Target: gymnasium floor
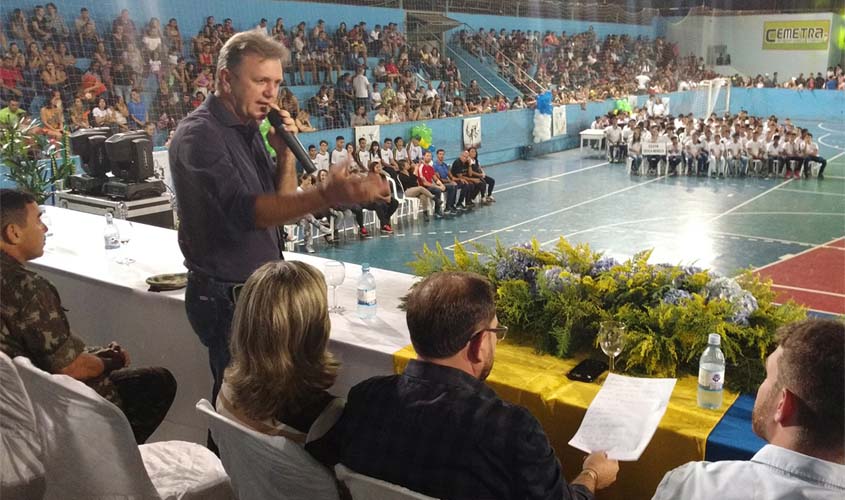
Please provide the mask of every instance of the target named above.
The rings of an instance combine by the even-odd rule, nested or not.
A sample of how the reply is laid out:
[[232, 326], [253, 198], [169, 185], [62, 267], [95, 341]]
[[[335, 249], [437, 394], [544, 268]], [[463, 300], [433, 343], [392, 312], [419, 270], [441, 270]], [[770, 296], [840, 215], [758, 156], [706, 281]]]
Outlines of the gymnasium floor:
[[409, 273], [407, 264], [425, 243], [433, 247], [437, 241], [449, 249], [456, 241], [494, 245], [497, 238], [505, 244], [517, 244], [534, 238], [549, 247], [562, 235], [574, 242], [582, 242], [621, 260], [643, 249], [653, 248], [652, 262], [695, 264], [729, 275], [752, 266], [774, 279], [779, 293], [796, 299], [821, 313], [845, 314], [845, 191], [845, 124], [806, 122], [798, 124], [810, 129], [820, 146], [822, 156], [829, 160], [824, 180], [720, 179], [688, 177], [629, 177], [621, 164], [609, 164], [594, 151], [571, 150], [528, 161], [518, 161], [486, 168], [488, 174], [496, 179], [495, 203], [455, 216], [426, 223], [405, 218], [394, 227], [396, 234], [359, 241], [352, 236], [335, 246], [317, 245], [318, 255], [349, 262], [368, 262], [377, 267]]

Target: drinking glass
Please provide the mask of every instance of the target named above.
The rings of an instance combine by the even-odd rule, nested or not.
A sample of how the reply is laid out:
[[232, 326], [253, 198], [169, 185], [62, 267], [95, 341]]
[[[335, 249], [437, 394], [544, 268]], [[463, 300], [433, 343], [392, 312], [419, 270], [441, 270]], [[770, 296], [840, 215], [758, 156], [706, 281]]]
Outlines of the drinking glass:
[[614, 321], [605, 321], [600, 324], [600, 328], [598, 336], [599, 343], [602, 350], [609, 358], [609, 372], [613, 372], [615, 368], [615, 359], [622, 351], [624, 346], [626, 326], [620, 322]]
[[136, 261], [129, 255], [129, 244], [132, 238], [134, 230], [133, 223], [127, 220], [122, 220], [118, 226], [120, 243], [121, 243], [121, 250], [122, 255], [116, 262], [123, 265], [131, 265]]
[[343, 263], [338, 261], [330, 261], [324, 265], [324, 272], [327, 285], [332, 286], [332, 298], [329, 310], [330, 313], [341, 313], [345, 310], [343, 306], [338, 305], [337, 301], [336, 292], [337, 287], [342, 284], [345, 278], [345, 267]]

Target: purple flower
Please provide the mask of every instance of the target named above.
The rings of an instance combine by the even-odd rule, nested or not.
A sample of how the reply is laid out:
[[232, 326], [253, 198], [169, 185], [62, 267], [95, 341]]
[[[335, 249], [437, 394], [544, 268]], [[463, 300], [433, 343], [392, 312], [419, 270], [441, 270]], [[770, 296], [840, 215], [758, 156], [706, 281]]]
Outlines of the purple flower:
[[665, 293], [663, 297], [663, 302], [674, 305], [678, 305], [681, 301], [691, 299], [691, 294], [684, 290], [672, 288]]
[[731, 301], [733, 308], [733, 312], [729, 321], [735, 324], [746, 326], [749, 324], [748, 319], [752, 313], [758, 309], [758, 303], [755, 297], [749, 291], [743, 290], [732, 298]]
[[603, 273], [607, 272], [614, 266], [618, 265], [618, 261], [611, 257], [602, 257], [594, 263], [588, 274], [592, 277], [596, 277]]
[[496, 276], [497, 280], [515, 280], [519, 279], [527, 282], [531, 285], [533, 290], [536, 283], [536, 268], [540, 266], [540, 262], [526, 251], [532, 248], [531, 243], [526, 243], [515, 247], [513, 247], [508, 250], [507, 256], [496, 263]]

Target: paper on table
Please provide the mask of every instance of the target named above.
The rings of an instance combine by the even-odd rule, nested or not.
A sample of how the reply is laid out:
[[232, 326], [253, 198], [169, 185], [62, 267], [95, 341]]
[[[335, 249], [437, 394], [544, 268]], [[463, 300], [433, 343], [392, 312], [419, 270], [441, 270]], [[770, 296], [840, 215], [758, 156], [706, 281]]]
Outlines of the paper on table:
[[614, 374], [609, 374], [602, 387], [588, 408], [581, 425], [569, 444], [576, 448], [589, 453], [593, 451], [606, 451], [609, 458], [624, 461], [636, 461], [644, 451], [654, 434], [666, 410], [676, 379], [654, 379], [627, 377]]

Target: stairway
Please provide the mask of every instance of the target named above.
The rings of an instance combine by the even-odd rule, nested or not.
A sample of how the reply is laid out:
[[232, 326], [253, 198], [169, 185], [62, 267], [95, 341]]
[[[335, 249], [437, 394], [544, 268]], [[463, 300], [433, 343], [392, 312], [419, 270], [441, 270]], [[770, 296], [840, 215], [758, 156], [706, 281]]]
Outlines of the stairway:
[[498, 74], [498, 67], [493, 60], [483, 62], [465, 50], [456, 43], [448, 43], [446, 55], [454, 60], [461, 73], [464, 84], [468, 85], [470, 80], [475, 79], [482, 91], [482, 95], [491, 96], [504, 95], [509, 101], [522, 94], [516, 87]]

